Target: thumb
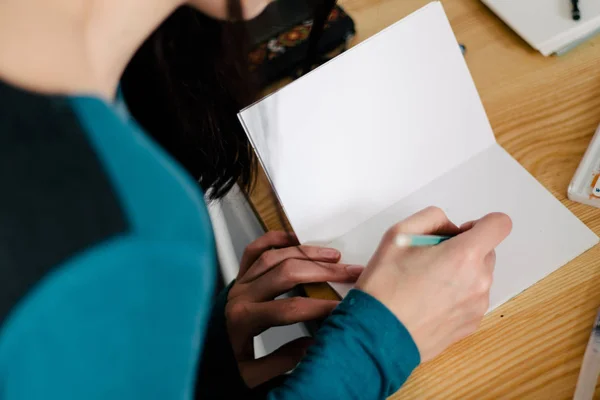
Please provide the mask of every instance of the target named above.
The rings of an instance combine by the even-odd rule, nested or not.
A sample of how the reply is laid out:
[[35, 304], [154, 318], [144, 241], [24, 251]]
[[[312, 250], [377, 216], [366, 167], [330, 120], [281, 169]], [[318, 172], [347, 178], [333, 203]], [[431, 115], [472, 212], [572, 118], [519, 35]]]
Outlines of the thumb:
[[304, 337], [292, 341], [282, 346], [270, 354], [255, 360], [247, 361], [240, 363], [240, 370], [242, 377], [249, 388], [253, 388], [289, 371], [296, 367], [296, 366], [304, 356], [309, 346], [313, 343], [313, 339], [309, 337]]
[[506, 214], [500, 213], [491, 213], [478, 220], [465, 224], [461, 227], [462, 233], [455, 238], [450, 240], [451, 241], [470, 248], [479, 250], [482, 255], [486, 255], [500, 244], [510, 233], [512, 229], [512, 221]]

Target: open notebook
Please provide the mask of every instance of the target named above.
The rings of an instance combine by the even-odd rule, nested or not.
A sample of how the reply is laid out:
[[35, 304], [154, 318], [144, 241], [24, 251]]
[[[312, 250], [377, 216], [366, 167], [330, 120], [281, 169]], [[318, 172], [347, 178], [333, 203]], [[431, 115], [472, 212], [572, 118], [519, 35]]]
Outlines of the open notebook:
[[[496, 307], [597, 243], [598, 237], [566, 209], [497, 144], [475, 87], [441, 4], [435, 1], [284, 88], [242, 111], [239, 117], [301, 243], [328, 244], [342, 251], [343, 262], [366, 264], [385, 230], [405, 217], [429, 205], [442, 207], [454, 222], [459, 224], [493, 211], [504, 211], [513, 218], [513, 234], [497, 249], [497, 263], [491, 305]], [[349, 288], [334, 284], [338, 293], [344, 295]]]

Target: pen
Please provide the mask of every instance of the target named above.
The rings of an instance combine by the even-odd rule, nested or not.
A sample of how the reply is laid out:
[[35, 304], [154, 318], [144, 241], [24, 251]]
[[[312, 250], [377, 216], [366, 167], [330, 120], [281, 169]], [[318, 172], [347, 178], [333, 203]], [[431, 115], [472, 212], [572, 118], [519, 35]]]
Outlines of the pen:
[[580, 11], [578, 5], [578, 0], [571, 0], [572, 6], [572, 19], [578, 21], [576, 20], [580, 20], [581, 14], [580, 16]]
[[597, 315], [585, 352], [573, 399], [576, 400], [592, 400], [594, 395], [599, 372], [600, 372], [600, 311]]
[[442, 242], [451, 238], [451, 236], [424, 235], [405, 234], [400, 234], [396, 236], [395, 241], [396, 246], [401, 247], [412, 247], [433, 246], [442, 243]]

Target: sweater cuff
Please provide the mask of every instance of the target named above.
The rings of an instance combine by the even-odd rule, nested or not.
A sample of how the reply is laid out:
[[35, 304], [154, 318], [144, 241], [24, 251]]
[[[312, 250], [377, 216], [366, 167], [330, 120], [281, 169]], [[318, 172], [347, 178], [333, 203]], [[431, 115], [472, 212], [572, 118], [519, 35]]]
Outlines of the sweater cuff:
[[384, 366], [383, 371], [397, 371], [390, 377], [393, 391], [397, 390], [405, 380], [420, 363], [420, 353], [410, 333], [397, 317], [382, 303], [370, 295], [358, 289], [352, 289], [336, 309], [335, 313], [349, 314], [353, 316], [353, 323], [357, 324], [356, 328], [362, 332], [371, 349], [379, 349], [378, 360]]

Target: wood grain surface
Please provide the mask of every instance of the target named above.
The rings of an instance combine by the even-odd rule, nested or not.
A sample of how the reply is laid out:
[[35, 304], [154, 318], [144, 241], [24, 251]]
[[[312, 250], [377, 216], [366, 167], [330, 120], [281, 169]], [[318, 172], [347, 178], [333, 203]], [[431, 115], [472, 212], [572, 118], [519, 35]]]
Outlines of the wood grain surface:
[[[564, 56], [546, 58], [531, 48], [477, 0], [442, 0], [443, 4], [458, 40], [467, 46], [466, 59], [499, 143], [567, 207], [596, 233], [600, 235], [600, 210], [569, 201], [566, 197], [567, 187], [600, 119], [600, 38], [596, 38]], [[451, 347], [435, 360], [419, 367], [393, 399], [572, 399], [580, 365], [596, 312], [600, 305], [600, 247], [597, 246], [486, 316], [479, 331]], [[360, 42], [426, 4], [428, 0], [346, 0], [339, 2], [355, 20], [358, 32], [355, 42]], [[267, 229], [281, 229], [282, 225], [267, 180], [261, 172], [256, 187], [250, 197], [254, 207]], [[334, 298], [335, 294], [326, 286], [318, 285], [306, 288], [310, 296]], [[597, 386], [596, 397], [600, 399], [600, 391]]]

